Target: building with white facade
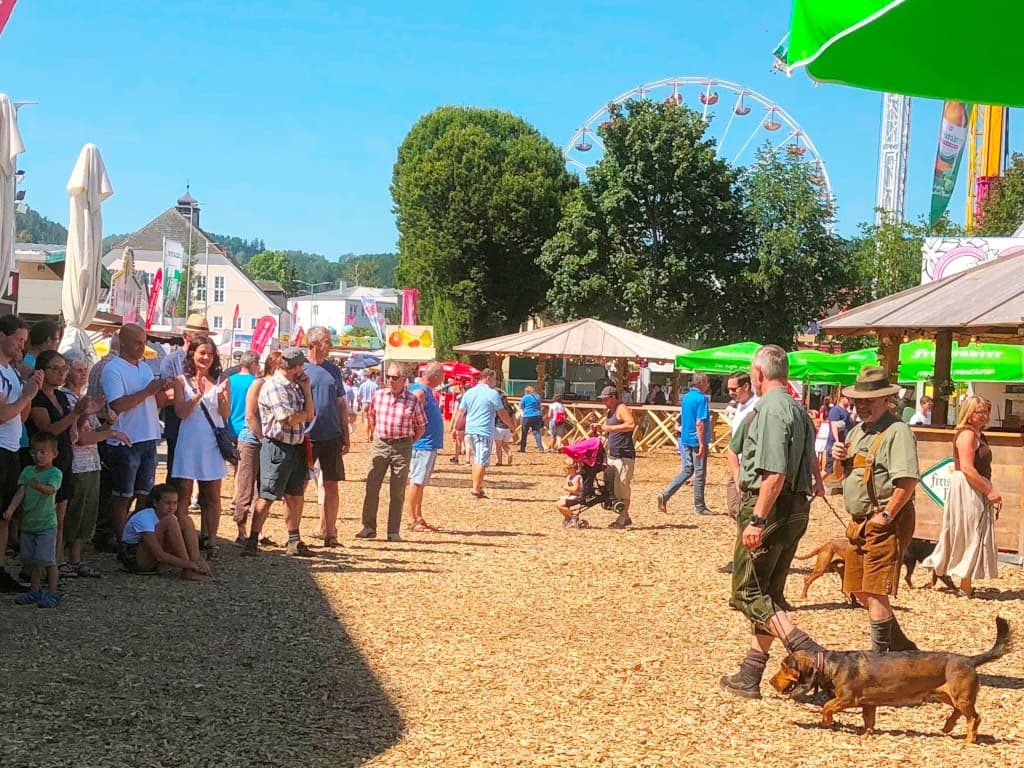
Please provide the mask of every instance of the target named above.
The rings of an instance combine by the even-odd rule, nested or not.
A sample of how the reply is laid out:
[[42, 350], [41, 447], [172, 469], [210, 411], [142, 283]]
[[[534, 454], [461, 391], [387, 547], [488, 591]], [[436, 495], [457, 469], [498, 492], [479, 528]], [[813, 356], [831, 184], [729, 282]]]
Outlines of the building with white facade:
[[389, 310], [393, 312], [399, 310], [401, 305], [401, 291], [391, 288], [377, 288], [361, 286], [346, 287], [343, 283], [340, 289], [291, 298], [291, 306], [297, 310], [297, 324], [305, 329], [315, 326], [323, 326], [331, 328], [340, 333], [343, 326], [371, 326], [363, 308], [364, 297], [375, 302], [382, 326], [387, 324], [386, 315]]
[[222, 341], [231, 339], [232, 322], [237, 304], [238, 316], [234, 326], [234, 349], [245, 349], [251, 341], [253, 331], [262, 317], [269, 315], [276, 319], [275, 337], [286, 343], [292, 331], [292, 324], [283, 289], [277, 283], [253, 280], [224, 248], [199, 226], [200, 209], [196, 200], [187, 192], [176, 203], [122, 242], [118, 243], [104, 256], [103, 263], [110, 270], [120, 269], [123, 249], [128, 246], [134, 250], [135, 268], [148, 290], [158, 270], [164, 266], [165, 240], [180, 243], [187, 253], [192, 252], [194, 264], [191, 309], [206, 316], [212, 333]]

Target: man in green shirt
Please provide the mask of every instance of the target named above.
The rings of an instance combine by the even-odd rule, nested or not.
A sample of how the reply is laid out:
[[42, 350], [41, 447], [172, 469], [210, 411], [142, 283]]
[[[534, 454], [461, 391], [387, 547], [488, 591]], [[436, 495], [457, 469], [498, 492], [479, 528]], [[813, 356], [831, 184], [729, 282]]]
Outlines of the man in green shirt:
[[846, 530], [852, 546], [846, 556], [843, 591], [854, 595], [868, 610], [873, 651], [879, 652], [917, 650], [917, 646], [905, 636], [894, 615], [889, 598], [897, 593], [901, 563], [913, 536], [915, 525], [914, 495], [919, 476], [916, 441], [911, 428], [889, 412], [888, 403], [899, 388], [890, 384], [884, 367], [870, 366], [862, 369], [855, 384], [842, 392], [854, 401], [860, 421], [849, 433], [846, 440], [833, 445], [833, 459], [841, 462], [845, 476], [843, 488], [845, 506], [853, 519]]
[[747, 698], [760, 699], [759, 687], [773, 639], [778, 637], [790, 652], [800, 650], [817, 651], [821, 647], [793, 623], [782, 606], [786, 578], [798, 544], [808, 525], [811, 495], [825, 495], [814, 451], [814, 427], [805, 411], [788, 393], [788, 359], [784, 350], [774, 344], [761, 347], [752, 360], [751, 381], [760, 399], [734, 435], [731, 450], [741, 458], [738, 479], [742, 498], [737, 523], [737, 536], [733, 560], [731, 604], [751, 621], [752, 633], [747, 653], [736, 674], [720, 678], [720, 686], [726, 691]]

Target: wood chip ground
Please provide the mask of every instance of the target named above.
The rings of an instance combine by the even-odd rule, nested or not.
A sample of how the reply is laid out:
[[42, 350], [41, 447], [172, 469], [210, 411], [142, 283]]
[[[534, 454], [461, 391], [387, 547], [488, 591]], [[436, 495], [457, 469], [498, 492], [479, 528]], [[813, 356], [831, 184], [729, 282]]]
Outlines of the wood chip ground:
[[[403, 542], [355, 541], [369, 450], [361, 437], [346, 460], [350, 481], [342, 484], [341, 547], [302, 562], [271, 548], [255, 561], [238, 558], [231, 518], [222, 519], [222, 557], [212, 584], [183, 583], [170, 576], [129, 576], [118, 571], [112, 556], [91, 556], [104, 578], [68, 581], [66, 605], [50, 611], [0, 604], [0, 677], [3, 693], [2, 766], [396, 766], [807, 766], [1024, 766], [1024, 658], [1018, 650], [982, 669], [980, 744], [972, 747], [939, 732], [948, 710], [939, 704], [879, 711], [877, 736], [860, 737], [860, 712], [843, 713], [833, 730], [819, 728], [817, 709], [768, 692], [762, 701], [742, 701], [719, 691], [718, 678], [734, 670], [745, 649], [747, 624], [727, 606], [728, 577], [716, 571], [730, 556], [735, 528], [727, 517], [695, 517], [688, 487], [660, 515], [653, 497], [678, 469], [678, 458], [669, 451], [637, 461], [632, 530], [607, 530], [612, 514], [595, 508], [586, 514], [594, 529], [564, 531], [552, 506], [561, 482], [558, 457], [530, 452], [488, 472], [488, 500], [470, 498], [468, 470], [442, 460], [424, 501], [427, 518], [445, 529], [437, 533], [405, 533]], [[897, 601], [900, 623], [923, 648], [977, 653], [992, 645], [995, 615], [1007, 616], [1019, 638], [1024, 626], [1024, 572], [1001, 565], [997, 593], [969, 601], [932, 589], [901, 590]], [[831, 648], [868, 647], [867, 615], [844, 605], [834, 574], [815, 582], [807, 602], [796, 602], [806, 569], [796, 568], [788, 582], [799, 625]], [[802, 550], [842, 533], [828, 509], [818, 500]], [[708, 490], [710, 507], [724, 512], [724, 460], [712, 459]], [[317, 509], [309, 492], [302, 529], [312, 533]], [[268, 533], [283, 542], [281, 511], [276, 505]]]

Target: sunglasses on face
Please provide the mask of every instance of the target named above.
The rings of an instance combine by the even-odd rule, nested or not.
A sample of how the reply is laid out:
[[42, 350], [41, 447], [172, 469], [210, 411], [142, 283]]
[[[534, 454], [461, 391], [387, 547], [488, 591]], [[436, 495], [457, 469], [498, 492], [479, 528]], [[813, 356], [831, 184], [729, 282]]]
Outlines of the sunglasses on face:
[[400, 374], [394, 375], [396, 374], [389, 374], [385, 377], [388, 381], [399, 380], [403, 378], [404, 378], [404, 376]]

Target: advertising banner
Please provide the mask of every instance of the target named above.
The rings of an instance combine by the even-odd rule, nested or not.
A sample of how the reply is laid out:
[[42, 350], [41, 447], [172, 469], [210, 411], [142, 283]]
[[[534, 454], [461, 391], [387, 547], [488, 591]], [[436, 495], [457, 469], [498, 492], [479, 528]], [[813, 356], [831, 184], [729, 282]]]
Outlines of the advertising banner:
[[402, 325], [414, 325], [418, 323], [418, 304], [419, 290], [414, 288], [402, 289]]
[[436, 359], [436, 350], [434, 346], [433, 331], [433, 326], [413, 325], [400, 325], [396, 326], [388, 325], [387, 330], [387, 341], [385, 349], [385, 356], [386, 360], [403, 361], [429, 361]]
[[376, 302], [372, 297], [366, 296], [362, 296], [362, 307], [370, 326], [375, 332], [383, 344], [384, 336]]
[[969, 115], [973, 106], [959, 101], [945, 101], [943, 109], [934, 169], [930, 214], [930, 226], [934, 227], [946, 210], [954, 190], [964, 149], [967, 144]]
[[163, 269], [159, 268], [154, 278], [150, 293], [145, 326], [148, 331], [151, 328], [157, 313], [160, 300], [163, 281]]
[[0, 0], [0, 32], [2, 32], [13, 10], [16, 0]]
[[264, 315], [258, 322], [256, 327], [253, 332], [251, 350], [260, 356], [273, 335], [276, 328], [276, 321], [272, 315]]
[[[951, 362], [951, 376], [954, 381], [973, 382], [1015, 382], [1024, 381], [1024, 346], [978, 343], [963, 347], [953, 346]], [[929, 340], [919, 340], [900, 344], [898, 381], [906, 383], [932, 379], [935, 360], [935, 344]]]
[[179, 295], [181, 288], [184, 259], [184, 248], [180, 242], [164, 239], [164, 246], [163, 261], [164, 279], [162, 313], [165, 318], [175, 318]]

